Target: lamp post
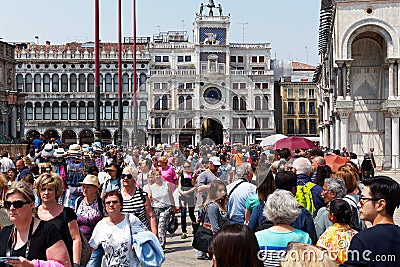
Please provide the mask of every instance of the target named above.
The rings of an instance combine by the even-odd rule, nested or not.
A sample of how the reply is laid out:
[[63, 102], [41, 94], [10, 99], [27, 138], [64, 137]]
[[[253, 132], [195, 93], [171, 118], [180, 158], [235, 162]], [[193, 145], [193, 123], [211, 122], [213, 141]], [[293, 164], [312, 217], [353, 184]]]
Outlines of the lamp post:
[[121, 10], [122, 0], [118, 0], [118, 130], [117, 145], [120, 146], [122, 145], [122, 137], [123, 117], [122, 96], [122, 35], [121, 14]]
[[133, 75], [134, 83], [133, 81], [134, 89], [134, 98], [133, 105], [134, 109], [133, 114], [133, 133], [132, 140], [133, 146], [137, 145], [137, 126], [138, 116], [137, 95], [137, 76], [136, 55], [136, 38], [137, 40], [136, 31], [136, 0], [133, 0], [133, 51]]
[[94, 113], [95, 121], [95, 136], [94, 141], [97, 142], [101, 142], [101, 138], [100, 117], [100, 92], [99, 77], [100, 73], [99, 52], [99, 0], [95, 0], [95, 115]]

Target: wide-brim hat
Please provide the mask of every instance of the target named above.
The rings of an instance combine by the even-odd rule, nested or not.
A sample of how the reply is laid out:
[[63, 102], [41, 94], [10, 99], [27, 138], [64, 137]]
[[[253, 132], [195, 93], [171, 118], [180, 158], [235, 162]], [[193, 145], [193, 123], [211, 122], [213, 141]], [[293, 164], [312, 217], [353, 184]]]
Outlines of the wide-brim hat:
[[62, 148], [59, 148], [55, 149], [53, 156], [54, 155], [56, 157], [64, 157], [66, 154], [65, 150]]
[[41, 156], [44, 157], [52, 157], [54, 153], [54, 148], [52, 144], [46, 144], [43, 149], [41, 153]]
[[216, 166], [220, 166], [221, 165], [220, 158], [215, 156], [213, 157], [211, 157], [209, 161], [214, 165]]
[[81, 146], [78, 144], [71, 144], [69, 147], [67, 154], [68, 153], [70, 155], [74, 155], [81, 154]]
[[97, 187], [98, 188], [100, 187], [99, 180], [98, 182], [98, 177], [94, 175], [90, 174], [86, 175], [86, 176], [82, 182], [79, 183], [82, 185], [92, 185]]

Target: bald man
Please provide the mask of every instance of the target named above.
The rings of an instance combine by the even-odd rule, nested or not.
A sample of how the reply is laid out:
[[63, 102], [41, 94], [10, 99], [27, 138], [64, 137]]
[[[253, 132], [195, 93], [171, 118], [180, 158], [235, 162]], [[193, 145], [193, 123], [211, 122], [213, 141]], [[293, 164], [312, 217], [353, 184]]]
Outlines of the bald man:
[[17, 171], [18, 169], [18, 174], [16, 178], [16, 181], [18, 181], [25, 177], [27, 174], [31, 174], [31, 172], [29, 168], [27, 167], [22, 159], [18, 160], [17, 159], [15, 166], [16, 164]]

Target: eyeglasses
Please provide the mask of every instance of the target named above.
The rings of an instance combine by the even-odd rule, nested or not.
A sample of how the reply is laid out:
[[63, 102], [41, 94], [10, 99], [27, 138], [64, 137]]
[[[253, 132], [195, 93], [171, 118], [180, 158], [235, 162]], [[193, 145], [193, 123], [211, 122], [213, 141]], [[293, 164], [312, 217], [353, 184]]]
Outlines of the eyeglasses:
[[112, 201], [107, 201], [106, 200], [105, 205], [109, 205], [108, 206], [112, 203], [113, 204], [119, 204], [119, 201], [118, 200], [114, 200]]
[[122, 179], [127, 178], [128, 179], [132, 179], [133, 178], [132, 174], [122, 174], [121, 177]]
[[364, 205], [368, 200], [373, 201], [377, 201], [381, 199], [382, 198], [372, 198], [364, 197], [360, 197], [360, 205]]
[[326, 193], [334, 191], [332, 190], [322, 188], [322, 193]]
[[184, 166], [184, 168], [190, 168], [190, 166]]
[[12, 205], [15, 209], [17, 209], [22, 208], [25, 204], [29, 204], [31, 202], [25, 202], [21, 200], [17, 200], [13, 202], [8, 201], [4, 201], [4, 208], [6, 209], [10, 209]]

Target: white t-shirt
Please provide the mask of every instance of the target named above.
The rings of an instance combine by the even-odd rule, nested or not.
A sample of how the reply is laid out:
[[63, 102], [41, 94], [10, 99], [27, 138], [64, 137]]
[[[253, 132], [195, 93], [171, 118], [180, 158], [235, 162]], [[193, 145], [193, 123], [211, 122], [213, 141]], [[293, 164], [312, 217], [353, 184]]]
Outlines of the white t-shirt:
[[104, 262], [106, 267], [121, 267], [140, 266], [139, 261], [136, 255], [132, 250], [132, 238], [130, 232], [128, 220], [130, 221], [132, 234], [146, 230], [146, 228], [134, 214], [127, 214], [124, 220], [118, 224], [113, 226], [106, 223], [107, 218], [103, 218], [95, 227], [89, 243], [90, 246], [95, 249], [101, 244], [105, 251]]

